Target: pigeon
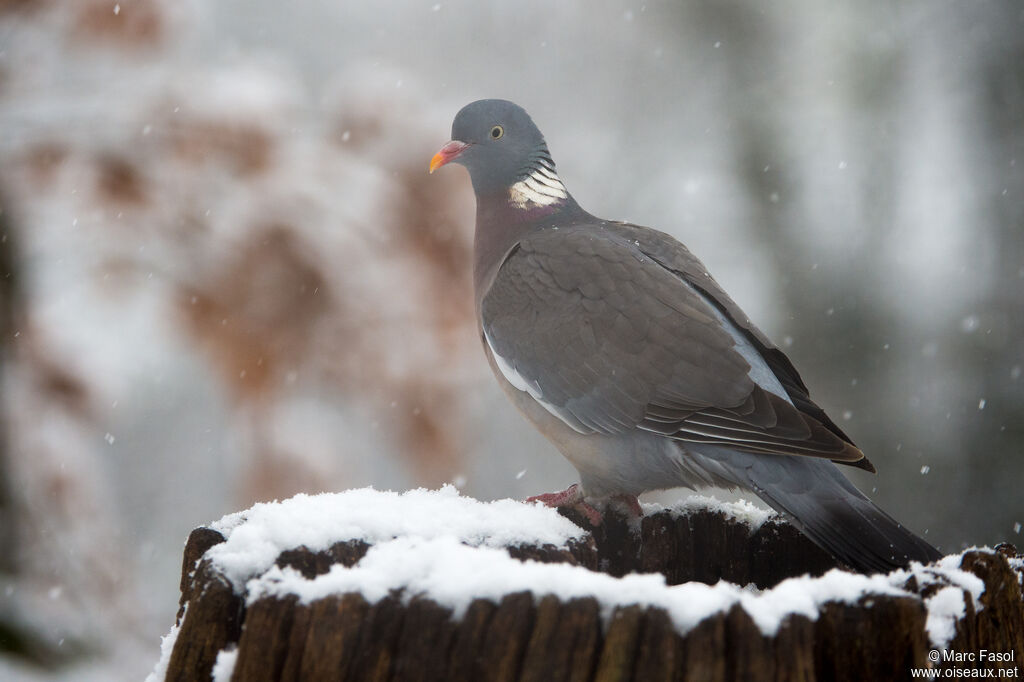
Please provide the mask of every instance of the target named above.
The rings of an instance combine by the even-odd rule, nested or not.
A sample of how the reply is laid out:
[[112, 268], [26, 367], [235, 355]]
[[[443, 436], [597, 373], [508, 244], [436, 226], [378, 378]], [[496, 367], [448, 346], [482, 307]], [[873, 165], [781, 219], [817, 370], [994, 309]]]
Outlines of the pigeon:
[[561, 180], [544, 137], [524, 108], [506, 100], [488, 99], [467, 104], [454, 118], [452, 138], [430, 161], [430, 173], [451, 162], [467, 168], [476, 199], [473, 275], [478, 329], [488, 363], [509, 399], [576, 469], [581, 481], [562, 491], [528, 498], [555, 507], [575, 507], [597, 526], [607, 505], [617, 501], [639, 516], [638, 494], [653, 490], [718, 487], [752, 491], [843, 564], [861, 572], [885, 572], [938, 559], [941, 554], [870, 501], [842, 474], [838, 464], [876, 471], [866, 456], [814, 401], [790, 359], [756, 327], [687, 247], [666, 233], [630, 223], [600, 219], [580, 208]]

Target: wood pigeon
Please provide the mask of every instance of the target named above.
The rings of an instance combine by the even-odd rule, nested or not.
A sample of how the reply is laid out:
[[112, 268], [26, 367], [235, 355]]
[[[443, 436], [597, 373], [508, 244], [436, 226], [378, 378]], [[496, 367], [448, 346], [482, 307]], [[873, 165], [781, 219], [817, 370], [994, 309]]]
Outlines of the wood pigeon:
[[813, 400], [791, 361], [756, 327], [687, 248], [671, 236], [647, 227], [597, 218], [580, 207], [561, 181], [543, 136], [524, 109], [506, 100], [480, 100], [465, 106], [454, 119], [451, 140], [431, 159], [430, 172], [452, 161], [468, 168], [477, 203], [473, 269], [479, 331], [488, 362], [510, 400], [578, 470], [581, 482], [564, 491], [530, 498], [554, 506], [576, 506], [596, 525], [608, 500], [623, 500], [638, 514], [637, 494], [681, 486], [697, 489], [711, 486], [751, 490], [843, 563], [862, 571], [883, 571], [940, 558], [940, 553], [876, 506], [845, 478], [836, 463], [875, 471], [866, 457]]

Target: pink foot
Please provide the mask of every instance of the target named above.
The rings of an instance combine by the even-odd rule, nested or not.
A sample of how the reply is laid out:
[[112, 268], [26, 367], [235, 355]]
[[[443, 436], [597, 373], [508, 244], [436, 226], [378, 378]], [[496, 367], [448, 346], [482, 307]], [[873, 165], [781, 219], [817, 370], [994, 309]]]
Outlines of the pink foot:
[[546, 506], [558, 508], [567, 507], [575, 508], [583, 514], [593, 526], [599, 526], [603, 519], [603, 514], [596, 508], [584, 501], [584, 496], [578, 484], [573, 484], [563, 491], [538, 495], [527, 498], [526, 502], [541, 502]]
[[639, 518], [643, 516], [643, 511], [637, 497], [626, 494], [620, 494], [612, 497], [613, 500], [620, 502], [625, 505], [634, 517]]
[[532, 496], [527, 498], [526, 502], [541, 502], [548, 506], [553, 507], [570, 506], [582, 500], [583, 496], [579, 488], [579, 484], [573, 484], [566, 489], [560, 492], [548, 493]]

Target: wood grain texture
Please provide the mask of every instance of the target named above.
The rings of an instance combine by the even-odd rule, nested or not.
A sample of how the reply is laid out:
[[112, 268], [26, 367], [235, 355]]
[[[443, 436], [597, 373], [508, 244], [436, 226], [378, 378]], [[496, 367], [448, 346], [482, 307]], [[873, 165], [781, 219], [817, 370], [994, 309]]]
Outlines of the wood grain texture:
[[[773, 636], [764, 635], [740, 605], [707, 618], [681, 635], [663, 609], [635, 605], [616, 608], [605, 621], [595, 598], [566, 600], [523, 592], [507, 594], [497, 602], [476, 599], [459, 619], [424, 595], [405, 599], [397, 593], [370, 604], [359, 594], [338, 594], [303, 605], [296, 597], [265, 597], [246, 604], [203, 554], [224, 538], [214, 530], [199, 528], [190, 535], [183, 562], [181, 626], [168, 667], [167, 680], [207, 680], [220, 650], [238, 647], [233, 681], [398, 680], [402, 681], [599, 682], [679, 680], [726, 681], [909, 680], [910, 668], [927, 666], [928, 641], [924, 600], [947, 586], [939, 576], [920, 584], [914, 577], [906, 583], [907, 597], [866, 596], [856, 604], [826, 603], [815, 621], [797, 614], [787, 617]], [[748, 526], [714, 512], [700, 511], [681, 516], [663, 512], [644, 517], [638, 533], [632, 532], [626, 520], [613, 514], [585, 540], [566, 549], [549, 546], [516, 546], [507, 549], [514, 558], [567, 563], [618, 575], [639, 571], [663, 573], [668, 583], [729, 581], [771, 587], [789, 576], [824, 573], [835, 563], [785, 521], [771, 520], [752, 532]], [[1014, 651], [1015, 661], [978, 667], [1019, 666], [1024, 657], [1024, 601], [1021, 588], [1022, 565], [1014, 548], [1002, 545], [997, 552], [972, 551], [965, 554], [961, 567], [982, 579], [986, 586], [979, 609], [965, 596], [965, 614], [949, 647], [958, 651]], [[300, 547], [280, 554], [277, 563], [312, 577], [327, 572], [333, 564], [354, 565], [370, 547], [356, 540], [338, 543], [322, 553]]]

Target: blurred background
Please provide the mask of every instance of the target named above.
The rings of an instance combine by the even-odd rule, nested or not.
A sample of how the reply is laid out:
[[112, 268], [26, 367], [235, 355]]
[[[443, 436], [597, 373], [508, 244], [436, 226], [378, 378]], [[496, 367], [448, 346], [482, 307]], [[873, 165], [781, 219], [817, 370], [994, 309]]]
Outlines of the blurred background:
[[756, 322], [791, 356], [816, 398], [876, 463], [880, 475], [854, 478], [883, 507], [946, 551], [1005, 541], [1021, 544], [1024, 415], [1024, 7], [1016, 0], [941, 1], [687, 0], [680, 2], [483, 2], [416, 0], [284, 3], [266, 0], [0, 0], [0, 614], [0, 678], [136, 680], [150, 671], [175, 614], [182, 546], [190, 529], [261, 500], [368, 485], [399, 489], [452, 482], [478, 498], [522, 497], [571, 484], [576, 474], [505, 402], [488, 370], [475, 335], [469, 273], [474, 203], [464, 169], [425, 173], [460, 106], [482, 97], [507, 97], [525, 106], [545, 133], [565, 184], [588, 211], [666, 230], [687, 243]]

